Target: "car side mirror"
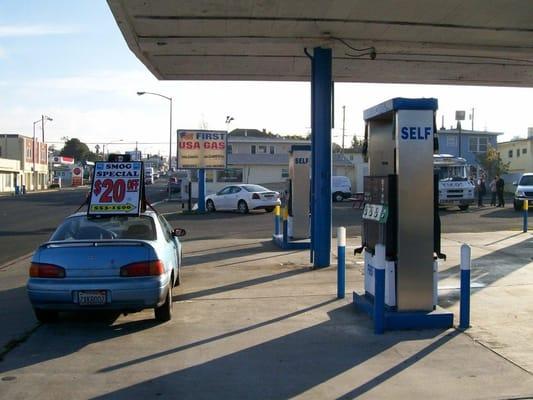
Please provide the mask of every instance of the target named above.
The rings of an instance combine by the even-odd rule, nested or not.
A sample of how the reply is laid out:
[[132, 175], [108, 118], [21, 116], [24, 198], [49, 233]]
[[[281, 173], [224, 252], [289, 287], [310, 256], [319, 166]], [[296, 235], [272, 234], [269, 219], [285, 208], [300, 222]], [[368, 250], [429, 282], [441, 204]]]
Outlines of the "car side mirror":
[[181, 237], [186, 235], [186, 230], [181, 228], [176, 228], [172, 231], [172, 235], [175, 237]]

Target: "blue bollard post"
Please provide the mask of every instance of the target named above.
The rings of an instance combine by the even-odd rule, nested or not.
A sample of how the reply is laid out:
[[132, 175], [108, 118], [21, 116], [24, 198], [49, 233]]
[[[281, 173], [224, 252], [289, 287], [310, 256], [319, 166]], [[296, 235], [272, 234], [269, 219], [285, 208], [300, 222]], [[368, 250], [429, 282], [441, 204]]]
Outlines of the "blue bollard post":
[[526, 200], [524, 200], [524, 225], [522, 229], [523, 232], [527, 232], [527, 215], [529, 206], [529, 202], [526, 198]]
[[375, 249], [375, 255], [374, 259], [376, 260], [374, 267], [374, 276], [375, 280], [374, 285], [374, 334], [383, 334], [385, 329], [385, 303], [384, 299], [385, 295], [385, 247], [380, 244], [376, 244]]
[[470, 279], [471, 257], [471, 250], [469, 246], [464, 243], [461, 247], [461, 259], [460, 268], [461, 272], [460, 291], [460, 323], [459, 325], [460, 329], [467, 329], [470, 325]]
[[283, 211], [283, 233], [282, 231], [283, 237], [283, 244], [282, 248], [285, 249], [288, 247], [288, 208], [284, 207], [282, 213]]
[[338, 255], [337, 260], [337, 298], [341, 299], [345, 297], [345, 258], [346, 236], [346, 231], [345, 227], [338, 227], [337, 232], [337, 250]]

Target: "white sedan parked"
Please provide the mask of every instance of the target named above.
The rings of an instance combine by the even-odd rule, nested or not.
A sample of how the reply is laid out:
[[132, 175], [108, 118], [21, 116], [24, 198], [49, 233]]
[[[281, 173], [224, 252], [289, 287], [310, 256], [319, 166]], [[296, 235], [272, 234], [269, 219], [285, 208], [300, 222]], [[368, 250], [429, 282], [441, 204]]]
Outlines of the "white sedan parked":
[[263, 209], [268, 212], [272, 212], [276, 205], [280, 205], [279, 194], [278, 192], [270, 190], [259, 185], [251, 184], [237, 184], [224, 187], [217, 193], [206, 196], [206, 207], [207, 211], [212, 212], [218, 210], [236, 210], [244, 214], [250, 210]]

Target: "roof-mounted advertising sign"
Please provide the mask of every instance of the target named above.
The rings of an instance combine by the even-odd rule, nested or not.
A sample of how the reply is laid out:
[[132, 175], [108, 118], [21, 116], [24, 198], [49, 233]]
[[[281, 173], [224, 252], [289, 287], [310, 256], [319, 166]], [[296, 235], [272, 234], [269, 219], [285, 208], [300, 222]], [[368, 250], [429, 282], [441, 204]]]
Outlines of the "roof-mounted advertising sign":
[[105, 215], [139, 215], [142, 192], [143, 174], [143, 167], [142, 162], [133, 162], [96, 162], [88, 209], [88, 216]]
[[226, 169], [227, 139], [227, 131], [191, 130], [177, 130], [178, 156], [178, 169], [194, 169], [198, 168], [215, 169]]

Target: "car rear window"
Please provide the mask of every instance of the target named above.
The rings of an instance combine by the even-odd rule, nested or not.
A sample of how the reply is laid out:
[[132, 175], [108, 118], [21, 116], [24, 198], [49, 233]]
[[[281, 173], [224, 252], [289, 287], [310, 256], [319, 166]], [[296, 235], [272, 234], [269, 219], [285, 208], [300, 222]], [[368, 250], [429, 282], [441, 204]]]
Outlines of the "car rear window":
[[259, 185], [243, 185], [242, 188], [249, 192], [260, 192], [269, 191], [268, 189], [263, 187]]
[[156, 229], [152, 218], [148, 216], [119, 216], [96, 218], [89, 218], [86, 216], [78, 216], [68, 218], [59, 226], [50, 239], [52, 241], [91, 240], [114, 239], [156, 240]]

